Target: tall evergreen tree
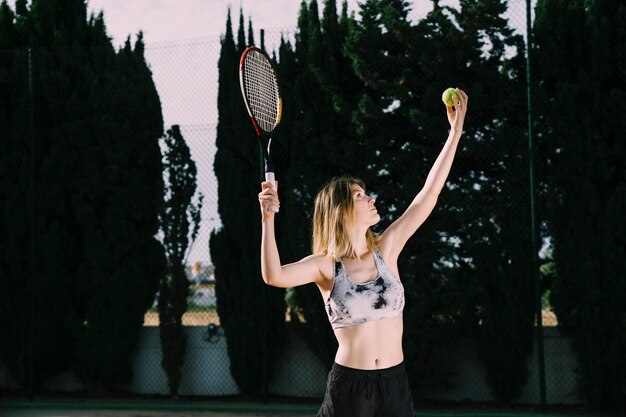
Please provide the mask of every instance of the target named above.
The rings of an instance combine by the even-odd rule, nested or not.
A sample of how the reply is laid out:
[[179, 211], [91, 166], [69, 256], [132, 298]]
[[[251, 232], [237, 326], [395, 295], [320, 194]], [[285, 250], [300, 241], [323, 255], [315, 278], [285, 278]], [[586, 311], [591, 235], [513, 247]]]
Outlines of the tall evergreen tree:
[[[107, 36], [102, 15], [87, 19], [86, 3], [80, 0], [49, 2], [33, 0], [29, 10], [22, 1], [15, 3], [20, 16], [14, 20], [17, 33], [8, 48], [31, 48], [30, 61], [32, 72], [28, 74], [28, 65], [15, 67], [16, 86], [26, 87], [11, 91], [6, 121], [10, 131], [5, 149], [12, 149], [9, 165], [1, 180], [11, 195], [2, 208], [7, 241], [14, 243], [2, 253], [3, 287], [1, 306], [11, 312], [2, 317], [10, 328], [0, 342], [3, 359], [17, 375], [24, 369], [25, 353], [33, 360], [35, 382], [39, 382], [56, 369], [72, 363], [77, 374], [91, 387], [106, 387], [128, 379], [131, 373], [131, 353], [142, 325], [145, 309], [151, 304], [163, 265], [163, 252], [155, 238], [157, 230], [157, 206], [163, 195], [162, 172], [158, 140], [162, 133], [162, 119], [159, 99], [143, 54], [143, 41], [140, 35], [133, 48], [129, 42], [117, 53]], [[30, 257], [29, 245], [31, 233], [35, 236], [37, 263], [31, 291], [22, 284], [25, 271], [29, 271]], [[31, 341], [25, 331], [32, 328], [37, 341], [31, 353], [26, 347]], [[16, 71], [24, 71], [33, 81], [32, 108], [26, 78]], [[31, 154], [35, 159], [34, 188], [29, 185]], [[34, 148], [30, 147], [30, 116], [33, 120]], [[35, 218], [23, 207], [35, 206]]]
[[187, 300], [189, 292], [189, 282], [185, 269], [186, 258], [199, 230], [203, 194], [197, 193], [196, 180], [196, 163], [192, 160], [189, 148], [185, 142], [178, 125], [173, 125], [164, 138], [164, 154], [163, 161], [166, 180], [165, 197], [159, 216], [160, 230], [167, 260], [167, 274], [162, 277], [159, 287], [158, 304], [160, 324], [160, 336], [163, 354], [162, 365], [168, 376], [170, 395], [177, 396], [186, 346], [186, 337], [183, 326], [182, 318], [187, 308]]
[[[501, 16], [504, 6], [500, 1], [462, 1], [460, 11], [434, 3], [433, 11], [414, 26], [408, 20], [408, 3], [399, 0], [365, 2], [362, 6], [361, 18], [350, 33], [347, 46], [355, 72], [365, 87], [354, 120], [363, 139], [374, 151], [367, 161], [372, 183], [379, 191], [378, 206], [389, 209], [380, 222], [387, 226], [412, 200], [441, 149], [448, 129], [444, 108], [440, 103], [441, 92], [449, 85], [463, 87], [470, 95], [470, 110], [456, 160], [436, 210], [408, 244], [404, 255], [399, 260], [408, 299], [405, 314], [407, 360], [417, 388], [427, 377], [430, 383], [445, 380], [441, 359], [436, 353], [441, 347], [478, 331], [478, 319], [483, 322], [482, 330], [503, 328], [498, 319], [505, 301], [513, 304], [515, 309], [504, 322], [516, 321], [521, 331], [506, 342], [522, 341], [520, 354], [510, 361], [518, 368], [523, 367], [529, 345], [532, 320], [532, 294], [527, 291], [530, 282], [528, 242], [518, 243], [520, 212], [513, 212], [506, 207], [517, 206], [522, 195], [513, 193], [509, 201], [502, 201], [498, 193], [524, 185], [522, 149], [518, 146], [520, 135], [511, 134], [524, 125], [518, 116], [524, 101], [511, 99], [518, 82], [523, 62], [519, 53], [510, 59], [504, 56], [506, 47], [515, 46], [522, 52], [521, 38], [514, 36]], [[518, 372], [512, 389], [499, 387], [494, 377], [491, 384], [497, 397], [511, 399], [524, 381], [524, 372]], [[500, 142], [510, 157], [496, 154]], [[482, 316], [475, 316], [476, 305], [481, 305]], [[513, 170], [507, 182], [503, 175], [507, 169]], [[500, 278], [508, 274], [512, 276], [505, 284]], [[491, 339], [499, 333], [492, 331]]]
[[[386, 227], [408, 206], [422, 186], [431, 166], [444, 144], [447, 130], [445, 110], [440, 100], [441, 91], [449, 82], [446, 77], [456, 78], [445, 65], [445, 61], [452, 58], [445, 54], [438, 55], [438, 48], [445, 49], [436, 39], [443, 37], [438, 25], [447, 25], [448, 35], [457, 33], [454, 27], [435, 12], [415, 27], [408, 19], [408, 2], [392, 1], [368, 1], [362, 4], [360, 20], [352, 26], [346, 48], [352, 60], [352, 67], [364, 86], [353, 116], [363, 146], [370, 152], [363, 158], [367, 171], [367, 182], [378, 195], [377, 206], [381, 215], [381, 227]], [[464, 316], [471, 309], [474, 292], [471, 282], [452, 279], [447, 272], [447, 264], [454, 261], [453, 252], [445, 238], [455, 225], [448, 220], [445, 225], [441, 216], [442, 206], [450, 196], [445, 189], [438, 208], [407, 244], [404, 253], [398, 260], [407, 299], [404, 315], [405, 327], [405, 356], [415, 396], [419, 394], [421, 385], [427, 378], [444, 378], [440, 359], [435, 352], [458, 337], [459, 328]], [[456, 175], [454, 166], [449, 178], [454, 179]], [[463, 137], [458, 152], [463, 152]]]
[[480, 355], [487, 371], [487, 380], [497, 400], [509, 402], [519, 396], [527, 378], [527, 358], [532, 349], [534, 318], [532, 253], [540, 248], [531, 248], [531, 235], [527, 140], [524, 47], [522, 36], [514, 34], [503, 15], [506, 11], [506, 2], [501, 0], [462, 0], [460, 9], [453, 13], [462, 31], [456, 47], [465, 51], [461, 66], [470, 70], [459, 73], [460, 79], [472, 93], [470, 122], [468, 128], [469, 144], [459, 158], [459, 175], [456, 183], [459, 196], [453, 204], [467, 205], [467, 196], [472, 195], [472, 204], [462, 208], [462, 223], [458, 234], [461, 240], [460, 251], [464, 257], [472, 259], [473, 271], [468, 277], [481, 283], [478, 317], [481, 323], [479, 337]]
[[[323, 17], [320, 21], [317, 1], [313, 0], [309, 4], [302, 2], [299, 16], [295, 50], [284, 44], [280, 51], [280, 68], [289, 82], [284, 84], [285, 95], [293, 101], [286, 108], [282, 132], [288, 147], [289, 163], [286, 185], [283, 189], [283, 200], [288, 206], [281, 215], [279, 223], [284, 222], [284, 233], [279, 233], [279, 240], [286, 243], [281, 246], [281, 253], [286, 261], [297, 260], [311, 253], [311, 226], [314, 198], [320, 188], [332, 177], [347, 174], [357, 175], [364, 170], [358, 163], [361, 151], [356, 142], [356, 132], [351, 120], [356, 94], [360, 86], [352, 71], [349, 58], [344, 54], [343, 47], [348, 30], [347, 6], [344, 1], [342, 18], [337, 13], [336, 0], [324, 1]], [[304, 320], [304, 336], [313, 350], [329, 367], [332, 363], [338, 345], [329, 325], [319, 291], [313, 284], [289, 290], [300, 315]], [[293, 320], [301, 318], [294, 314]]]
[[583, 1], [541, 0], [537, 3], [534, 30], [536, 45], [537, 111], [540, 115], [538, 123], [538, 137], [542, 153], [548, 161], [548, 218], [556, 268], [556, 276], [550, 299], [557, 315], [560, 328], [570, 337], [579, 362], [579, 384], [581, 395], [597, 408], [626, 409], [626, 368], [623, 364], [626, 348], [626, 260], [624, 254], [626, 230], [622, 218], [626, 208], [626, 178], [622, 165], [626, 156], [622, 133], [626, 128], [626, 119], [622, 115], [625, 110], [626, 86], [623, 69], [626, 64], [625, 34], [622, 29], [626, 24], [626, 8], [625, 4], [604, 0]]
[[[210, 242], [211, 257], [215, 266], [217, 310], [228, 341], [228, 351], [231, 363], [231, 372], [240, 390], [249, 395], [261, 394], [264, 382], [262, 343], [266, 342], [270, 360], [279, 353], [284, 333], [284, 291], [267, 287], [261, 278], [260, 265], [260, 215], [256, 197], [260, 189], [259, 142], [249, 121], [241, 97], [237, 72], [240, 56], [246, 46], [244, 20], [241, 12], [237, 44], [235, 44], [229, 10], [225, 34], [222, 41], [218, 70], [219, 75], [218, 102], [217, 150], [214, 167], [218, 183], [218, 209], [223, 227], [211, 235]], [[277, 167], [277, 172], [280, 180], [280, 172]]]
[[[28, 17], [16, 15], [4, 1], [0, 7], [0, 44], [3, 49], [0, 53], [0, 89], [0, 128], [1, 134], [0, 169], [0, 229], [3, 241], [0, 257], [0, 327], [3, 336], [0, 340], [0, 356], [16, 381], [26, 387], [38, 386], [47, 376], [66, 368], [71, 360], [71, 340], [67, 336], [70, 332], [71, 324], [67, 322], [67, 315], [71, 315], [71, 296], [69, 291], [72, 238], [68, 234], [67, 203], [55, 197], [56, 220], [50, 218], [47, 201], [58, 189], [60, 184], [51, 190], [44, 182], [48, 182], [51, 166], [46, 144], [38, 133], [41, 128], [32, 124], [34, 114], [42, 99], [29, 80], [29, 74], [39, 74], [32, 68], [40, 63], [27, 49], [32, 23]], [[57, 239], [54, 246], [47, 245], [51, 238]], [[38, 263], [32, 262], [33, 251]], [[52, 266], [59, 258], [64, 261]]]
[[[97, 114], [109, 114], [108, 120], [100, 135], [95, 135], [83, 164], [83, 171], [92, 173], [85, 177], [90, 179], [80, 185], [79, 194], [86, 196], [77, 205], [81, 213], [84, 252], [78, 272], [82, 278], [78, 287], [81, 294], [88, 294], [82, 305], [85, 323], [79, 334], [78, 349], [79, 362], [77, 372], [92, 384], [108, 386], [121, 380], [127, 380], [131, 374], [130, 352], [134, 349], [145, 311], [152, 303], [160, 277], [164, 274], [165, 263], [163, 249], [155, 237], [158, 230], [158, 209], [163, 198], [163, 184], [161, 156], [158, 142], [163, 133], [160, 101], [149, 69], [145, 61], [143, 39], [140, 33], [132, 48], [129, 40], [116, 55], [111, 74], [99, 82], [100, 92], [90, 97], [96, 104]], [[101, 168], [98, 177], [90, 170]], [[96, 222], [92, 224], [90, 216], [95, 216]], [[101, 341], [104, 337], [110, 341], [106, 344]]]

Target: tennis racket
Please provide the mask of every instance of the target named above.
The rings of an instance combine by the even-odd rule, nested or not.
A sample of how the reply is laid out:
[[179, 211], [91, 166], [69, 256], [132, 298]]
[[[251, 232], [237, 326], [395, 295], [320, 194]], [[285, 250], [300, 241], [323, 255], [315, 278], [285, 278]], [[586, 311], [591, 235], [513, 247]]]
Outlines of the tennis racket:
[[[275, 179], [271, 151], [272, 133], [280, 123], [282, 111], [282, 101], [279, 90], [276, 72], [267, 54], [256, 46], [250, 46], [242, 53], [239, 70], [241, 93], [253, 126], [261, 142], [265, 169], [265, 180], [275, 188]], [[271, 205], [268, 210], [274, 212], [280, 211], [277, 206]]]

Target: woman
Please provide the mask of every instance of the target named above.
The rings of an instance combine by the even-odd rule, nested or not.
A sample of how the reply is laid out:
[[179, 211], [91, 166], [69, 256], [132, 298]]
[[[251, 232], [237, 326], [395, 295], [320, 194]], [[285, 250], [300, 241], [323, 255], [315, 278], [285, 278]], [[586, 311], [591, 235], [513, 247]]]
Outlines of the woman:
[[339, 346], [329, 377], [324, 400], [318, 415], [326, 417], [397, 416], [414, 416], [412, 401], [404, 366], [402, 345], [404, 293], [397, 265], [397, 259], [407, 241], [432, 212], [449, 173], [462, 132], [469, 97], [461, 89], [455, 89], [460, 100], [452, 107], [447, 107], [447, 115], [451, 128], [447, 141], [429, 173], [424, 186], [404, 213], [380, 235], [376, 235], [369, 229], [381, 219], [375, 207], [375, 199], [366, 194], [365, 186], [360, 180], [346, 177], [332, 179], [316, 196], [313, 224], [313, 254], [287, 266], [281, 264], [274, 233], [274, 212], [268, 208], [280, 205], [276, 189], [264, 181], [259, 197], [262, 216], [261, 266], [263, 279], [269, 285], [282, 288], [298, 286], [314, 282], [320, 291]]

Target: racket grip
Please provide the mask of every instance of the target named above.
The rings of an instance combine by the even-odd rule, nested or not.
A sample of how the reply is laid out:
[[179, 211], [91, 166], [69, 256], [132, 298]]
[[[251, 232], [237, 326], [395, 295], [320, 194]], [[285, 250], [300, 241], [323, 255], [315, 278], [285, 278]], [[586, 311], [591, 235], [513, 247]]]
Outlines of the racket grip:
[[[274, 188], [275, 190], [275, 177], [274, 172], [266, 172], [265, 175], [266, 182], [270, 183], [273, 189]], [[268, 211], [276, 213], [279, 212], [279, 207], [273, 205], [269, 205]]]

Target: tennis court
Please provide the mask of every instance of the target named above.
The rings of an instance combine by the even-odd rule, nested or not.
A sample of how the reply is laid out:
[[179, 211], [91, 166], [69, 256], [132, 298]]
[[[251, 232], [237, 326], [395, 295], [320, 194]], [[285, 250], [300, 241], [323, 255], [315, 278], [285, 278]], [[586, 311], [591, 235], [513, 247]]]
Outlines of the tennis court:
[[[316, 415], [318, 407], [313, 405], [283, 404], [266, 405], [257, 403], [189, 403], [153, 402], [148, 403], [106, 402], [56, 402], [52, 403], [40, 402], [31, 403], [21, 402], [0, 403], [0, 417], [156, 417], [175, 416], [198, 417], [312, 417]], [[499, 411], [493, 408], [482, 410], [476, 408], [470, 411], [464, 410], [439, 410], [419, 411], [415, 413], [416, 417], [554, 417], [560, 416], [597, 417], [598, 415], [575, 410], [543, 413], [539, 410]]]
[[[99, 417], [119, 417], [123, 416], [130, 417], [151, 417], [170, 416], [211, 417], [231, 417], [245, 414], [240, 414], [213, 412], [198, 412], [176, 411], [142, 411], [138, 410], [134, 411], [122, 410], [110, 411], [112, 410], [95, 410], [91, 411], [77, 410], [58, 410], [52, 411], [35, 409], [31, 410], [12, 411], [1, 415], [20, 417], [76, 417], [80, 416]], [[276, 414], [264, 414], [253, 413], [244, 415], [248, 416], [270, 416]]]
[[208, 405], [204, 406], [199, 404], [164, 404], [152, 403], [148, 404], [78, 403], [56, 403], [52, 404], [40, 403], [31, 404], [21, 403], [0, 404], [0, 416], [5, 417], [154, 417], [177, 416], [202, 417], [236, 417], [240, 416], [253, 417], [269, 417], [273, 416], [290, 417], [315, 416], [315, 410], [311, 407], [283, 407], [248, 404], [238, 404]]
[[132, 411], [124, 410], [92, 410], [88, 411], [80, 410], [58, 410], [52, 411], [51, 410], [27, 410], [11, 411], [6, 414], [1, 415], [9, 417], [106, 417], [154, 417], [177, 416], [202, 417], [235, 417], [239, 416], [256, 417], [266, 417], [275, 416], [290, 417], [303, 416], [303, 414], [287, 414], [247, 413], [243, 414], [239, 413], [211, 412], [168, 411], [150, 411], [136, 410]]

